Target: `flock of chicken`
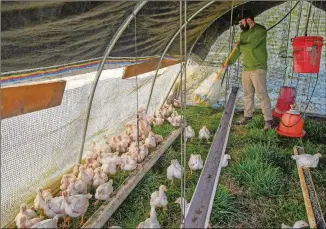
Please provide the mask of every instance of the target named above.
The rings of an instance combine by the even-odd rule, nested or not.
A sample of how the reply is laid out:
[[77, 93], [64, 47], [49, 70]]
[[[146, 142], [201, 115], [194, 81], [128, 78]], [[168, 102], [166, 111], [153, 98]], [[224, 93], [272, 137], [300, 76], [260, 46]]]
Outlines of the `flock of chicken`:
[[[173, 127], [181, 127], [183, 119], [171, 105], [165, 105], [157, 112], [152, 116], [145, 115], [143, 108], [139, 110], [137, 120], [127, 123], [125, 132], [118, 136], [114, 136], [109, 139], [104, 135], [102, 143], [97, 144], [93, 141], [88, 150], [85, 164], [76, 164], [71, 174], [64, 174], [62, 178], [60, 187], [61, 191], [58, 196], [53, 197], [50, 190], [44, 190], [38, 188], [36, 197], [34, 203], [33, 209], [28, 209], [25, 203], [20, 206], [20, 211], [15, 219], [18, 228], [57, 228], [59, 217], [63, 218], [62, 228], [69, 227], [71, 218], [76, 218], [81, 216], [80, 226], [84, 224], [84, 215], [89, 206], [89, 200], [94, 196], [89, 193], [91, 187], [96, 189], [94, 197], [97, 201], [93, 204], [96, 205], [99, 200], [108, 200], [113, 190], [113, 179], [109, 180], [109, 176], [115, 175], [117, 170], [130, 171], [142, 168], [142, 163], [152, 149], [156, 148], [163, 140], [162, 136], [155, 134], [151, 131], [151, 125], [157, 126], [163, 125], [166, 119]], [[150, 203], [151, 208], [149, 218], [139, 224], [137, 228], [161, 228], [156, 216], [156, 207], [166, 208], [168, 203], [167, 197], [165, 193], [167, 190], [167, 186], [161, 185], [158, 191], [152, 192]], [[172, 181], [175, 179], [181, 179], [184, 169], [175, 158], [167, 169], [167, 179]], [[301, 155], [292, 157], [303, 167], [317, 167], [320, 154], [314, 155]], [[192, 170], [201, 170], [203, 167], [203, 161], [200, 154], [191, 154], [188, 164], [192, 174]], [[195, 132], [191, 126], [187, 126], [183, 133], [184, 141], [193, 140], [195, 136]], [[185, 199], [180, 197], [174, 202], [180, 204], [183, 215], [186, 215], [190, 204]], [[209, 140], [210, 132], [204, 125], [200, 130], [198, 135], [200, 140]], [[227, 167], [229, 158], [231, 159], [230, 155], [225, 154], [222, 163], [222, 167]], [[41, 211], [39, 217], [34, 210]], [[186, 211], [185, 213], [182, 206], [186, 206]], [[44, 220], [44, 214], [49, 218]]]
[[[168, 199], [165, 193], [167, 191], [167, 187], [165, 185], [161, 185], [158, 190], [151, 194], [150, 205], [151, 210], [149, 216], [145, 221], [140, 223], [136, 228], [159, 228], [161, 227], [157, 218], [156, 208], [162, 208], [166, 210], [168, 203]], [[171, 181], [171, 185], [174, 179], [181, 179], [184, 169], [180, 164], [177, 159], [171, 160], [171, 165], [167, 169], [167, 179]], [[201, 170], [203, 167], [203, 161], [200, 154], [191, 154], [189, 161], [187, 162], [192, 174], [192, 170]], [[180, 197], [174, 202], [180, 205], [181, 211], [184, 217], [187, 213], [190, 205], [184, 197]], [[183, 134], [184, 140], [192, 139], [193, 140], [195, 136], [195, 132], [191, 126], [187, 126]], [[210, 132], [204, 125], [199, 132], [199, 139], [202, 140], [206, 139], [208, 141], [210, 137]], [[228, 160], [231, 159], [230, 155], [225, 154], [222, 161], [222, 167], [226, 167], [228, 164]]]
[[[17, 228], [57, 228], [59, 217], [63, 218], [62, 228], [69, 227], [71, 218], [76, 218], [81, 216], [80, 226], [84, 224], [84, 215], [89, 206], [89, 200], [94, 196], [89, 193], [91, 187], [95, 188], [95, 205], [101, 200], [108, 200], [113, 190], [113, 180], [108, 177], [116, 174], [117, 170], [130, 171], [142, 168], [142, 163], [151, 150], [157, 147], [163, 140], [162, 136], [155, 134], [151, 131], [151, 125], [157, 126], [163, 125], [166, 119], [173, 127], [180, 127], [183, 121], [182, 116], [178, 114], [172, 105], [164, 105], [152, 116], [146, 115], [143, 109], [139, 110], [137, 119], [131, 122], [126, 124], [126, 130], [118, 136], [114, 136], [109, 139], [104, 135], [102, 143], [97, 144], [93, 141], [88, 149], [85, 164], [81, 164], [77, 163], [74, 167], [72, 173], [63, 175], [58, 196], [53, 196], [50, 190], [43, 190], [39, 187], [34, 202], [33, 209], [28, 209], [26, 204], [22, 204], [19, 212], [15, 219]], [[167, 202], [161, 202], [162, 196], [166, 190], [165, 186], [161, 186], [159, 191], [152, 194], [151, 205], [154, 206], [150, 214], [150, 219], [154, 219], [155, 215], [155, 207], [165, 206]], [[192, 155], [189, 161], [189, 167], [193, 170], [197, 170], [203, 168], [203, 163], [200, 155]], [[181, 178], [178, 171], [180, 164], [174, 159], [175, 163], [170, 166], [168, 170], [168, 179]], [[185, 140], [194, 138], [194, 131], [189, 125], [184, 132], [184, 136]], [[209, 138], [209, 131], [205, 126], [199, 133], [200, 139]], [[144, 222], [144, 228], [155, 223], [147, 224], [148, 220]], [[40, 216], [34, 211], [40, 211]], [[44, 220], [44, 215], [48, 218]]]

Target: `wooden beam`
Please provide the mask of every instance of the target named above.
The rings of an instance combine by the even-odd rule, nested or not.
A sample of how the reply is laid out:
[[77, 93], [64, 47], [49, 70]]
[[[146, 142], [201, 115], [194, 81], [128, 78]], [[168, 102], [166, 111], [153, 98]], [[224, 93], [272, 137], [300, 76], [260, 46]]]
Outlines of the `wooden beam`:
[[61, 80], [61, 81], [42, 83], [27, 84], [23, 85], [1, 88], [1, 119], [3, 119], [28, 113], [41, 110], [60, 105], [62, 100], [65, 87], [66, 81]]
[[[160, 59], [158, 58], [156, 58], [151, 60], [137, 64], [127, 66], [124, 71], [122, 78], [123, 79], [129, 78], [134, 76], [146, 73], [152, 71], [156, 70], [158, 64]], [[181, 60], [176, 60], [164, 58], [161, 64], [161, 67], [159, 68], [162, 68], [177, 64], [181, 62]]]
[[234, 112], [236, 99], [238, 88], [232, 87], [231, 93], [229, 97], [224, 111], [223, 116], [218, 127], [212, 144], [203, 169], [192, 198], [190, 206], [187, 214], [185, 218], [184, 228], [207, 228], [209, 223], [211, 211], [216, 190], [218, 183], [220, 173], [224, 155], [227, 143]]
[[[304, 199], [309, 225], [310, 228], [325, 229], [326, 227], [325, 221], [323, 215], [318, 198], [317, 194], [315, 190], [313, 182], [309, 168], [303, 168], [298, 166], [298, 163], [297, 166], [300, 182], [301, 187]], [[303, 148], [295, 146], [294, 147], [293, 149], [294, 155], [299, 155], [303, 153]]]
[[102, 228], [107, 221], [123, 202], [137, 185], [141, 180], [157, 161], [171, 145], [177, 138], [181, 133], [182, 128], [179, 128], [171, 133], [165, 141], [164, 141], [159, 149], [149, 154], [149, 156], [143, 161], [143, 165], [141, 170], [136, 173], [131, 173], [125, 181], [115, 190], [110, 198], [103, 203], [100, 207], [87, 221], [81, 228]]

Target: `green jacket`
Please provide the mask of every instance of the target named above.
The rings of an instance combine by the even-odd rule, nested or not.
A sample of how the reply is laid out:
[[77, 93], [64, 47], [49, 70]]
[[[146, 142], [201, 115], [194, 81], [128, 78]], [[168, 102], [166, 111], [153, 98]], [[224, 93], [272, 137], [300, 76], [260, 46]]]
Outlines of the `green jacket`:
[[229, 61], [229, 65], [232, 65], [239, 58], [240, 54], [243, 54], [243, 65], [245, 71], [250, 71], [254, 70], [263, 69], [267, 70], [267, 53], [266, 42], [267, 32], [266, 28], [262, 25], [256, 23], [253, 27], [247, 31], [243, 31], [240, 36], [240, 44], [237, 48], [233, 55]]

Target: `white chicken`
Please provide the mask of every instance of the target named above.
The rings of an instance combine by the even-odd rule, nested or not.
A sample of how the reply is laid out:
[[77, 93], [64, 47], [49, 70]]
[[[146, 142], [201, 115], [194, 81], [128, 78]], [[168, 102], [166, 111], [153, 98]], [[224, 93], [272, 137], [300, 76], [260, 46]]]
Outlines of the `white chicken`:
[[[69, 216], [73, 218], [76, 218], [82, 216], [80, 223], [80, 228], [84, 223], [84, 215], [88, 208], [89, 204], [89, 199], [93, 198], [92, 197], [92, 195], [90, 194], [83, 195], [83, 194], [76, 195], [68, 197], [67, 193], [65, 192], [63, 192], [64, 202], [63, 200], [64, 204], [65, 213]], [[69, 223], [68, 226], [69, 228]]]
[[54, 219], [50, 219], [42, 220], [42, 221], [35, 224], [31, 227], [29, 228], [58, 228], [58, 223], [59, 217], [58, 215], [53, 218]]
[[119, 138], [123, 147], [126, 148], [128, 148], [129, 144], [130, 146], [131, 140], [130, 136], [129, 136], [125, 133], [121, 133], [123, 134], [119, 135]]
[[117, 170], [116, 169], [116, 163], [112, 160], [108, 161], [106, 161], [106, 162], [102, 164], [101, 169], [102, 169], [104, 173], [112, 175], [115, 175]]
[[161, 135], [155, 134], [154, 136], [156, 143], [160, 143], [163, 142], [164, 139], [163, 138]]
[[93, 184], [91, 185], [95, 188], [96, 188], [101, 185], [105, 183], [108, 179], [107, 175], [103, 172], [101, 168], [96, 168], [94, 172], [95, 172], [93, 179]]
[[77, 177], [78, 177], [79, 171], [79, 167], [82, 165], [80, 163], [76, 163], [74, 167], [73, 168], [73, 174]]
[[154, 117], [153, 124], [155, 126], [160, 126], [164, 124], [164, 118], [160, 117], [156, 117], [155, 119]]
[[199, 139], [201, 140], [206, 139], [208, 141], [210, 137], [210, 131], [206, 128], [208, 127], [204, 126], [200, 129], [199, 134]]
[[87, 183], [83, 180], [77, 180], [76, 178], [72, 178], [74, 179], [71, 179], [70, 183], [67, 189], [67, 192], [69, 196], [80, 194], [87, 194]]
[[167, 169], [167, 179], [170, 180], [171, 180], [171, 185], [173, 182], [174, 177], [176, 179], [181, 179], [182, 174], [183, 170], [182, 166], [179, 164], [178, 160], [174, 159], [175, 160], [171, 160], [171, 164]]
[[185, 143], [188, 139], [192, 139], [190, 140], [193, 141], [195, 136], [195, 132], [191, 126], [189, 125], [185, 128], [184, 133], [184, 139]]
[[174, 99], [173, 102], [173, 106], [176, 107], [181, 107], [181, 103], [180, 100], [176, 99]]
[[34, 225], [42, 221], [42, 219], [40, 218], [35, 218], [27, 219], [26, 215], [23, 215], [19, 220], [17, 226], [17, 228], [30, 228]]
[[191, 171], [191, 175], [193, 170], [201, 170], [203, 167], [203, 161], [200, 154], [191, 154], [190, 158], [188, 162], [188, 165]]
[[156, 140], [155, 136], [153, 132], [151, 132], [147, 135], [149, 136], [145, 139], [145, 147], [146, 145], [149, 149], [157, 147], [156, 146]]
[[318, 164], [320, 156], [321, 157], [323, 156], [319, 153], [318, 153], [314, 155], [307, 154], [295, 155], [294, 154], [291, 158], [295, 160], [296, 160], [297, 164], [299, 167], [310, 168], [316, 168]]
[[293, 227], [288, 226], [282, 223], [281, 228], [298, 228], [307, 227], [309, 226], [308, 223], [302, 220], [298, 221], [296, 221], [293, 226]]
[[111, 153], [111, 146], [110, 148], [109, 144], [106, 143], [106, 137], [104, 134], [103, 139], [99, 144], [98, 150], [99, 150], [103, 153]]
[[151, 130], [151, 126], [149, 122], [145, 119], [140, 119], [139, 122], [139, 127], [140, 135], [143, 135], [143, 140], [144, 138], [144, 137], [148, 136], [148, 135]]
[[155, 118], [159, 118], [164, 119], [164, 117], [162, 113], [161, 114], [161, 110], [158, 111], [154, 113]]
[[129, 156], [128, 155], [125, 159], [124, 157], [121, 165], [121, 170], [126, 171], [131, 171], [136, 169], [137, 167], [137, 162], [134, 160]]
[[134, 152], [134, 153], [131, 154], [132, 157], [136, 159], [135, 160], [139, 163], [141, 163], [146, 157], [149, 153], [149, 151], [146, 145], [141, 145], [139, 148], [139, 152], [137, 147]]
[[232, 159], [230, 158], [232, 157], [228, 154], [225, 154], [222, 161], [222, 168], [223, 168], [228, 166], [228, 160]]
[[[191, 204], [186, 202], [188, 201], [182, 197], [179, 197], [175, 202], [176, 204], [177, 202], [180, 206], [182, 214], [185, 217], [187, 215], [190, 205]], [[183, 211], [185, 210], [185, 212]], [[185, 209], [184, 208], [185, 206]]]
[[50, 197], [45, 198], [45, 202], [44, 211], [45, 215], [50, 218], [54, 218], [56, 216], [60, 216], [58, 217], [65, 216], [65, 212], [63, 198], [61, 195], [60, 197], [48, 198]]
[[157, 216], [155, 209], [155, 206], [152, 206], [151, 204], [150, 217], [143, 222], [142, 222], [136, 227], [139, 228], [161, 228], [161, 227], [158, 221]]
[[86, 169], [91, 169], [93, 170], [101, 166], [100, 162], [99, 153], [94, 153], [92, 157], [91, 158], [87, 157], [86, 160], [85, 165]]
[[34, 211], [31, 209], [27, 209], [27, 208], [26, 204], [22, 204], [20, 207], [20, 211], [19, 212], [15, 218], [15, 220], [17, 227], [22, 228], [17, 225], [20, 225], [22, 223], [21, 220], [22, 217], [25, 216], [27, 220], [34, 218], [37, 218], [38, 216], [35, 211]]
[[166, 190], [167, 192], [167, 187], [164, 185], [160, 185], [159, 190], [160, 191], [156, 191], [151, 194], [150, 205], [154, 207], [162, 207], [165, 211], [167, 208], [168, 200], [166, 195], [165, 192]]
[[43, 190], [40, 188], [37, 189], [37, 194], [34, 200], [34, 209], [36, 210], [40, 210], [41, 212], [41, 216], [43, 215], [43, 211], [45, 204], [45, 198], [48, 197], [53, 198], [52, 194], [51, 194], [50, 190]]
[[77, 177], [73, 174], [64, 174], [61, 180], [60, 190], [64, 191], [65, 190], [68, 188], [70, 180], [73, 178], [75, 178]]
[[173, 127], [180, 127], [182, 123], [182, 116], [177, 114], [176, 110], [175, 112], [172, 113], [171, 117], [168, 117], [167, 119]]
[[112, 152], [116, 152], [117, 151], [118, 143], [119, 145], [119, 140], [117, 136], [113, 136], [110, 138], [109, 145]]
[[87, 185], [92, 185], [93, 178], [94, 174], [91, 171], [93, 170], [88, 169], [87, 172], [84, 166], [80, 166], [79, 169], [79, 171], [78, 180], [82, 180], [86, 182]]
[[97, 199], [97, 200], [94, 204], [94, 206], [97, 205], [99, 199], [100, 200], [105, 200], [109, 199], [110, 196], [113, 191], [113, 185], [112, 187], [113, 181], [111, 178], [109, 181], [103, 184], [98, 187], [97, 187], [95, 195], [95, 199]]

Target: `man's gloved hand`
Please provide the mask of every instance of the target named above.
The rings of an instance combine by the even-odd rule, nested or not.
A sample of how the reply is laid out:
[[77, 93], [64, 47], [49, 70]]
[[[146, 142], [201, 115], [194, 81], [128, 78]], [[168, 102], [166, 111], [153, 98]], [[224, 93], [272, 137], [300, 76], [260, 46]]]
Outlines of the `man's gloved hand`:
[[228, 67], [228, 64], [222, 64], [222, 68], [225, 69], [229, 68]]
[[239, 46], [240, 44], [240, 42], [238, 41], [233, 44], [233, 48], [235, 48]]

